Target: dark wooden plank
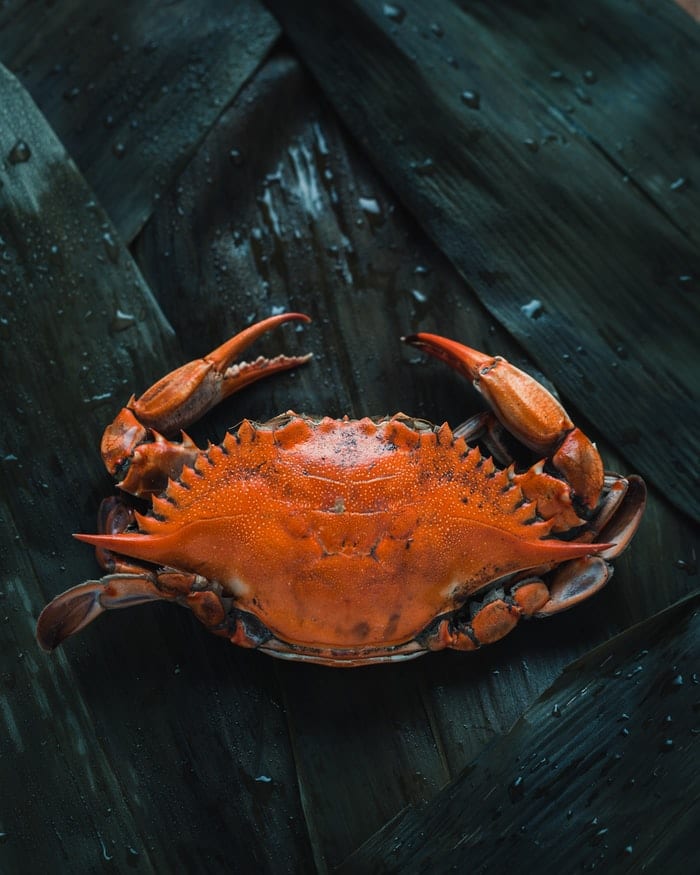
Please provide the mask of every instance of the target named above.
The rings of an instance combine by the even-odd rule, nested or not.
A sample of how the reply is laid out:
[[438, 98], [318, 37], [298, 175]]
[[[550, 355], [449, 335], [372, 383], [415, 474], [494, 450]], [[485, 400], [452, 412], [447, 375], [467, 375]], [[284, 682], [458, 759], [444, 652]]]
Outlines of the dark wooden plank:
[[700, 780], [699, 735], [697, 725], [697, 667], [700, 656], [700, 596], [694, 595], [599, 647], [571, 665], [504, 738], [495, 743], [424, 809], [406, 810], [340, 867], [340, 873], [441, 872], [468, 866], [470, 873], [508, 871], [516, 858], [519, 869], [548, 873], [599, 869], [618, 872], [695, 872], [700, 862], [696, 839]]
[[131, 2], [65, 2], [52, 7], [49, 15], [40, 1], [4, 3], [0, 12], [0, 60], [19, 76], [90, 183], [124, 239], [131, 240], [143, 224], [164, 188], [183, 166], [209, 128], [270, 49], [279, 32], [276, 23], [257, 0], [207, 0], [203, 2], [177, 0], [166, 5]]
[[[692, 177], [698, 152], [697, 90], [688, 85], [700, 78], [700, 41], [694, 23], [671, 5], [639, 7], [624, 0], [563, 4], [541, 2], [500, 4], [497, 13], [486, 3], [435, 6], [414, 2], [381, 5], [347, 0], [335, 4], [282, 2], [269, 3], [332, 103], [392, 188], [455, 265], [492, 314], [514, 335], [569, 400], [579, 402], [598, 429], [677, 506], [698, 519], [698, 349], [700, 260], [697, 243], [682, 229], [699, 223], [694, 187], [664, 188], [679, 176]], [[572, 79], [558, 95], [549, 72], [568, 55], [567, 76], [578, 67], [605, 70], [603, 82], [581, 86], [584, 99], [571, 102]], [[637, 143], [628, 160], [612, 160], [619, 137]], [[642, 123], [633, 96], [643, 101], [654, 124]], [[671, 455], [667, 450], [670, 429], [676, 438]], [[676, 145], [671, 159], [664, 152], [672, 141]], [[681, 107], [673, 106], [671, 95], [681, 95]], [[659, 31], [674, 37], [658, 44]], [[681, 198], [686, 208], [672, 207]]]
[[0, 277], [2, 288], [0, 319], [3, 415], [0, 419], [0, 508], [2, 697], [0, 701], [0, 869], [9, 872], [56, 870], [87, 872], [109, 865], [120, 870], [205, 872], [229, 867], [232, 861], [244, 871], [308, 871], [310, 855], [278, 684], [257, 658], [210, 638], [193, 640], [191, 618], [176, 610], [115, 614], [51, 657], [39, 651], [34, 636], [35, 617], [50, 596], [97, 573], [93, 556], [69, 536], [72, 531], [94, 530], [97, 505], [113, 488], [98, 456], [101, 431], [134, 386], [144, 386], [183, 359], [171, 330], [118, 235], [63, 148], [21, 85], [3, 69], [0, 73]]
[[[479, 31], [479, 42], [495, 55], [517, 59], [517, 74], [532, 94], [541, 98], [552, 116], [560, 114], [573, 139], [580, 137], [589, 141], [630, 186], [638, 188], [673, 224], [698, 242], [698, 217], [700, 213], [700, 186], [693, 185], [700, 149], [700, 130], [697, 125], [698, 99], [693, 79], [700, 71], [697, 56], [700, 33], [670, 2], [650, 5], [631, 0], [609, 3], [571, 3], [564, 7], [548, 0], [524, 3], [506, 1], [497, 7], [487, 2], [470, 3], [462, 9], [470, 32]], [[452, 54], [458, 47], [449, 28], [440, 42], [442, 50]], [[536, 145], [545, 148], [547, 130], [540, 130]], [[624, 34], [624, 39], [610, 38], [610, 34]], [[686, 57], [692, 66], [685, 69]]]

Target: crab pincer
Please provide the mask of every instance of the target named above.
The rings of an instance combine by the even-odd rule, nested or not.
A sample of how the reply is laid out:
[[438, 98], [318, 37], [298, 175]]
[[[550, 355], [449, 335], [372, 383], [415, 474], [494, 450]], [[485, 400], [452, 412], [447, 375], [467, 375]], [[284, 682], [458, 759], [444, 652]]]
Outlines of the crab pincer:
[[[189, 426], [227, 397], [258, 380], [306, 363], [312, 355], [294, 356], [279, 355], [271, 359], [261, 356], [250, 362], [235, 361], [250, 345], [265, 333], [289, 321], [310, 322], [309, 316], [299, 313], [282, 313], [268, 318], [248, 327], [202, 358], [189, 362], [164, 376], [136, 399], [134, 395], [104, 432], [101, 445], [102, 457], [108, 472], [122, 477], [118, 484], [122, 490], [138, 496], [146, 496], [162, 491], [169, 477], [176, 477], [186, 464], [192, 464], [199, 451], [183, 430]], [[167, 438], [183, 432], [181, 442], [175, 442]]]
[[421, 333], [405, 338], [406, 342], [442, 360], [471, 380], [476, 389], [484, 396], [498, 420], [509, 433], [531, 450], [551, 459], [551, 464], [567, 481], [573, 489], [575, 498], [580, 504], [589, 509], [596, 508], [604, 482], [603, 463], [595, 446], [574, 424], [560, 402], [538, 381], [500, 356], [490, 356], [455, 341], [427, 333]]

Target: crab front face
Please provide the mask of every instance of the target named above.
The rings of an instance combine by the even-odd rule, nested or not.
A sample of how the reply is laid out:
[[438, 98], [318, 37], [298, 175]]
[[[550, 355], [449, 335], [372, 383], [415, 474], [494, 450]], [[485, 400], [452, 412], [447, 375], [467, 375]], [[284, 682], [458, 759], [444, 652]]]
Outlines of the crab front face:
[[[152, 514], [119, 515], [119, 521], [105, 524], [106, 534], [79, 537], [98, 547], [111, 574], [101, 584], [76, 586], [46, 608], [38, 627], [41, 643], [51, 647], [106, 608], [161, 597], [192, 608], [212, 631], [237, 643], [287, 658], [349, 666], [406, 659], [443, 646], [469, 650], [503, 637], [522, 617], [564, 609], [602, 586], [610, 575], [607, 561], [617, 549], [598, 537], [616, 510], [616, 535], [628, 542], [641, 514], [639, 495], [620, 513], [629, 482], [609, 477], [602, 487], [599, 514], [593, 524], [575, 515], [567, 486], [535, 467], [517, 473], [512, 466], [499, 470], [460, 434], [400, 414], [385, 420], [314, 419], [289, 413], [260, 426], [247, 422], [204, 453], [157, 435], [145, 448], [145, 468], [166, 457], [171, 478], [162, 494], [152, 496]], [[567, 503], [566, 512], [581, 528], [580, 537], [565, 541], [551, 536], [563, 517], [558, 505]], [[555, 483], [558, 497], [547, 520], [541, 510]]]

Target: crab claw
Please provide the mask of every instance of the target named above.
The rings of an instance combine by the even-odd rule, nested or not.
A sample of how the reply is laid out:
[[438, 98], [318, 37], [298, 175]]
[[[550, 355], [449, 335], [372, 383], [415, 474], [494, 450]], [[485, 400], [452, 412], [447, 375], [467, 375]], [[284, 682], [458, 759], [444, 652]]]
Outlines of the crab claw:
[[309, 322], [310, 318], [302, 313], [283, 313], [263, 320], [245, 329], [201, 359], [192, 361], [164, 376], [138, 398], [133, 397], [104, 432], [101, 448], [103, 460], [110, 473], [115, 474], [126, 460], [132, 457], [136, 448], [149, 438], [149, 430], [159, 435], [173, 435], [186, 428], [229, 395], [262, 378], [304, 364], [312, 355], [296, 356], [279, 355], [270, 359], [261, 356], [251, 362], [234, 362], [260, 336], [283, 323], [295, 320]]
[[455, 341], [427, 333], [421, 333], [404, 338], [406, 342], [445, 362], [471, 380], [479, 392], [483, 395], [501, 424], [522, 443], [535, 452], [551, 458], [552, 464], [567, 480], [579, 501], [589, 509], [596, 508], [603, 487], [604, 473], [602, 461], [594, 445], [573, 423], [560, 402], [538, 381], [500, 356], [490, 356]]

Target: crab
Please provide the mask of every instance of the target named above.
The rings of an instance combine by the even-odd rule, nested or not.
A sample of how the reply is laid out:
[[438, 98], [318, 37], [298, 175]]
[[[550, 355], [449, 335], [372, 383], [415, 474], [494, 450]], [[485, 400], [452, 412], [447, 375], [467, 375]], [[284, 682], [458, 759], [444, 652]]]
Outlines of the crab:
[[499, 356], [492, 357], [446, 338], [421, 332], [403, 340], [447, 363], [472, 381], [491, 407], [454, 429], [401, 414], [383, 418], [316, 418], [289, 411], [262, 424], [246, 420], [219, 443], [201, 451], [183, 430], [227, 396], [258, 379], [305, 363], [311, 356], [281, 356], [236, 362], [242, 352], [264, 333], [288, 321], [310, 321], [301, 313], [282, 313], [248, 327], [208, 355], [170, 373], [121, 410], [102, 436], [102, 458], [122, 491], [148, 502], [148, 512], [140, 513], [122, 498], [106, 498], [98, 515], [99, 533], [74, 536], [94, 546], [105, 576], [75, 586], [50, 601], [37, 620], [39, 645], [50, 651], [105, 611], [163, 599], [187, 607], [214, 634], [282, 658], [346, 667], [404, 660], [447, 647], [470, 652], [504, 637], [522, 618], [549, 617], [576, 605], [601, 589], [612, 575], [611, 561], [627, 546], [638, 527], [646, 503], [643, 479], [606, 472], [595, 445], [575, 426], [558, 400], [540, 383]]

